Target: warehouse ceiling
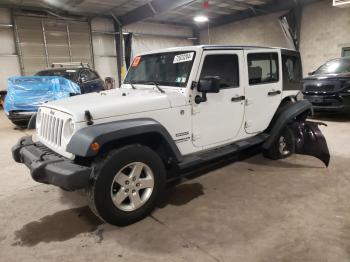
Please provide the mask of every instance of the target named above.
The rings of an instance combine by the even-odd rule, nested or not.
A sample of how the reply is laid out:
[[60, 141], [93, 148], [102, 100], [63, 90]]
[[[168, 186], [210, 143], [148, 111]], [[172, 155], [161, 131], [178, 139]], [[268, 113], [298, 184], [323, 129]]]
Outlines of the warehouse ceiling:
[[49, 11], [58, 14], [92, 16], [114, 16], [124, 25], [140, 21], [145, 21], [186, 25], [194, 25], [193, 17], [197, 15], [205, 15], [209, 20], [211, 25], [217, 25], [249, 17], [287, 9], [299, 2], [301, 4], [308, 2], [313, 2], [316, 0], [1, 0], [0, 6], [24, 8]]
[[193, 16], [196, 15], [203, 14], [207, 16], [210, 21], [214, 21], [219, 18], [223, 16], [232, 15], [238, 12], [249, 10], [258, 10], [260, 6], [266, 4], [272, 0], [240, 0], [236, 1], [232, 0], [213, 0], [208, 2], [208, 6], [203, 5], [204, 1], [194, 1], [191, 3], [158, 15], [151, 20], [156, 21], [167, 21], [176, 22], [193, 23]]

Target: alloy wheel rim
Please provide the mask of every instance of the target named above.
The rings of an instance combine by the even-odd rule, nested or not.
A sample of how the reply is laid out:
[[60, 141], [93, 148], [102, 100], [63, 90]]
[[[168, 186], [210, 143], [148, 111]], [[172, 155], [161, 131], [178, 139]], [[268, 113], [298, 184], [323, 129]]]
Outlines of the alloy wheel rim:
[[289, 151], [288, 146], [286, 140], [284, 136], [281, 136], [279, 140], [279, 153], [284, 156], [288, 155], [290, 153], [290, 149]]
[[125, 211], [135, 211], [143, 205], [148, 201], [153, 191], [154, 187], [154, 175], [150, 167], [144, 163], [140, 162], [133, 162], [121, 168], [115, 176], [112, 183], [111, 188], [111, 197], [114, 205], [119, 209]]

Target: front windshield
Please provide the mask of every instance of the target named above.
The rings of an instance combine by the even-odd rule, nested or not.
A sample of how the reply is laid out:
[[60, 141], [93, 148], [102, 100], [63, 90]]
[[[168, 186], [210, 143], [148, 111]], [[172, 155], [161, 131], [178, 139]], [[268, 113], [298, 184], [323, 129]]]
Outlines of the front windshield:
[[335, 59], [328, 62], [323, 65], [318, 69], [315, 72], [315, 74], [335, 74], [346, 73], [350, 73], [350, 59]]
[[196, 52], [182, 51], [184, 52], [177, 52], [161, 53], [146, 55], [135, 57], [124, 81], [124, 84], [146, 84], [155, 83], [159, 85], [181, 87], [185, 87], [188, 81]]

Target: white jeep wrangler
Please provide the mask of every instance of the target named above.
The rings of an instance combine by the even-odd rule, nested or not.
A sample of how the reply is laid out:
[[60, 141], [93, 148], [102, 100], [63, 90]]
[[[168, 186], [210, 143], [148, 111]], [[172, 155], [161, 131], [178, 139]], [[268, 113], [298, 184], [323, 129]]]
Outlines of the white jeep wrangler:
[[318, 127], [318, 123], [306, 121], [306, 117], [312, 112], [311, 104], [299, 97], [302, 75], [300, 56], [298, 52], [277, 48], [230, 46], [194, 46], [165, 49], [136, 56], [120, 89], [112, 90], [72, 97], [48, 103], [41, 107], [36, 116], [36, 139], [23, 137], [12, 150], [14, 160], [24, 164], [30, 169], [32, 178], [39, 182], [55, 185], [66, 190], [85, 189], [92, 210], [103, 220], [114, 225], [126, 225], [142, 219], [151, 212], [165, 187], [166, 181], [204, 164], [237, 154], [253, 146], [261, 147], [265, 156], [274, 159], [284, 158], [294, 153], [311, 155], [321, 159], [327, 166], [330, 158], [326, 142]]

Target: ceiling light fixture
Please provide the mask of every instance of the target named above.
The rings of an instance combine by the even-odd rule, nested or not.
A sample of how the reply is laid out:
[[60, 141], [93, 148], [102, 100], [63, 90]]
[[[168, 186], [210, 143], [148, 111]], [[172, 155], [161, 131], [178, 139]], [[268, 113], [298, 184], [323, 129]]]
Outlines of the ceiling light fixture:
[[200, 15], [195, 17], [194, 16], [194, 21], [200, 23], [208, 22], [209, 21], [208, 17]]

